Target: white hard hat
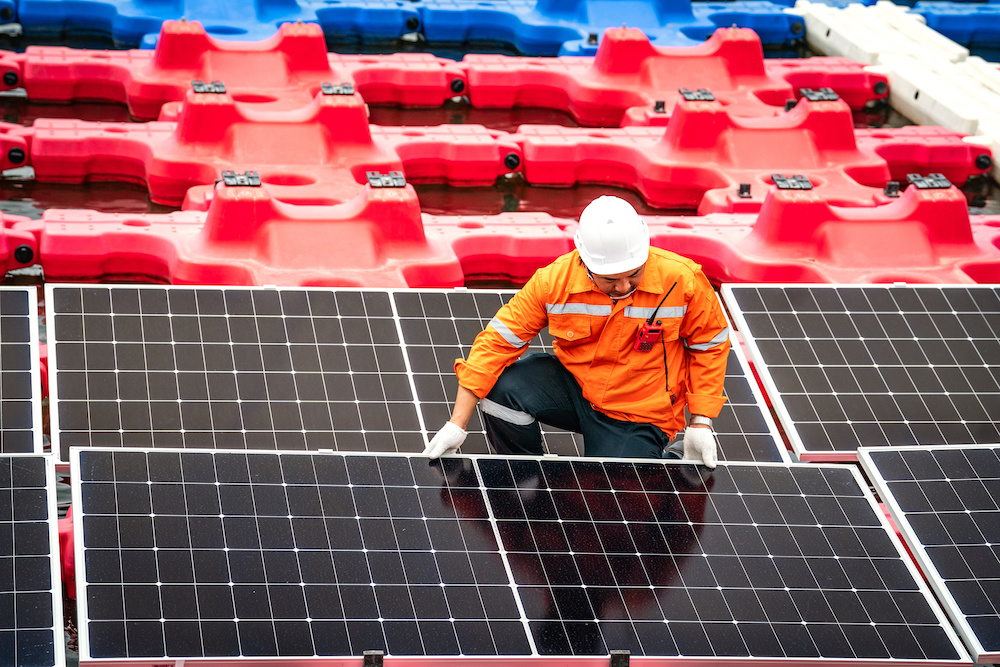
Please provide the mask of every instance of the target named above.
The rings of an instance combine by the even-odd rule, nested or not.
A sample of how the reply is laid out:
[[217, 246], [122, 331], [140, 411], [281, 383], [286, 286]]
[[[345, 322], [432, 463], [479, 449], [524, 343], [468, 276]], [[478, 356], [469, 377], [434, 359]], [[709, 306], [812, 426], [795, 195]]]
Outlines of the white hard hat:
[[583, 262], [592, 273], [600, 275], [613, 275], [639, 268], [647, 261], [649, 252], [649, 234], [647, 225], [628, 202], [618, 197], [605, 195], [594, 200], [582, 212], [574, 241]]

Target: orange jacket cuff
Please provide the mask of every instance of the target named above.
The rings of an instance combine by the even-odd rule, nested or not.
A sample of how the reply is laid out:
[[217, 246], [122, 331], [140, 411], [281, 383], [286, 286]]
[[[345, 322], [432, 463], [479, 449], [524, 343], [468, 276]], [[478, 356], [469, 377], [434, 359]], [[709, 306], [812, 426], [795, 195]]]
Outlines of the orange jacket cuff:
[[478, 398], [482, 399], [488, 394], [497, 381], [497, 377], [491, 373], [483, 369], [475, 367], [463, 359], [455, 359], [454, 370], [458, 379], [459, 384], [473, 392]]
[[717, 418], [726, 399], [724, 396], [695, 394], [688, 393], [686, 396], [688, 403], [688, 408], [691, 413], [703, 415], [710, 418]]

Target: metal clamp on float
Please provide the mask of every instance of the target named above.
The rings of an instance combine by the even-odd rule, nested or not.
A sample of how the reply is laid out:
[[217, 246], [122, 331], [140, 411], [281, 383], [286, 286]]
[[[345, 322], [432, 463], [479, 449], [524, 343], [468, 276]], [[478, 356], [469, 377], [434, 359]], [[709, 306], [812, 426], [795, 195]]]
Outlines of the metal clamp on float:
[[248, 171], [244, 173], [238, 174], [234, 171], [230, 170], [222, 170], [222, 181], [226, 186], [233, 187], [237, 186], [250, 187], [261, 187], [261, 181], [258, 172], [254, 171]]
[[354, 84], [349, 82], [344, 82], [335, 85], [329, 82], [321, 82], [321, 92], [325, 95], [346, 95], [344, 96], [354, 95], [356, 91]]
[[400, 188], [405, 187], [406, 183], [405, 177], [401, 171], [391, 171], [385, 174], [375, 171], [367, 171], [366, 176], [369, 185], [373, 188]]
[[942, 173], [934, 173], [926, 176], [918, 174], [907, 174], [907, 181], [915, 187], [919, 189], [948, 189], [953, 185]]
[[200, 79], [196, 79], [191, 81], [192, 88], [195, 93], [204, 94], [226, 94], [226, 89], [224, 83], [220, 80], [214, 80], [208, 84]]
[[708, 88], [700, 88], [693, 91], [688, 88], [679, 88], [678, 91], [681, 96], [687, 101], [715, 101], [715, 97]]
[[806, 88], [801, 88], [799, 92], [803, 98], [811, 102], [828, 101], [836, 101], [840, 99], [839, 95], [832, 89], [827, 87], [824, 87], [816, 89]]
[[788, 177], [781, 174], [772, 174], [771, 178], [774, 184], [778, 189], [787, 190], [810, 190], [814, 187], [806, 175], [795, 175]]

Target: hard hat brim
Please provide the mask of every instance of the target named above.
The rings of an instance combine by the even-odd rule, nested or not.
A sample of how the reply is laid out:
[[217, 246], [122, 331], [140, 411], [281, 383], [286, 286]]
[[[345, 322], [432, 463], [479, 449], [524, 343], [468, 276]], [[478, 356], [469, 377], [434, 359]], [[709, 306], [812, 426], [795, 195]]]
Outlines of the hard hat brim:
[[648, 242], [644, 253], [639, 256], [616, 262], [607, 264], [595, 261], [586, 253], [578, 239], [575, 239], [575, 245], [585, 266], [589, 269], [591, 273], [598, 275], [613, 275], [635, 270], [644, 265], [648, 259], [649, 253]]

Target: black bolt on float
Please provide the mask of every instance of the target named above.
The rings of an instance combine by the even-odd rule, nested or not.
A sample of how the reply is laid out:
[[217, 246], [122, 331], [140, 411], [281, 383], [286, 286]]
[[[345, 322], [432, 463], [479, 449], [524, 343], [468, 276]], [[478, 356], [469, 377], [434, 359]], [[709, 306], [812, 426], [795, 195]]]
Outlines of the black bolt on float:
[[17, 73], [12, 71], [6, 71], [3, 76], [3, 82], [6, 86], [13, 87], [17, 86], [19, 82], [19, 77]]
[[598, 44], [598, 33], [588, 33], [587, 44], [593, 46]]
[[790, 28], [792, 33], [797, 35], [802, 33], [804, 30], [804, 23], [796, 21], [791, 24]]
[[465, 88], [465, 83], [461, 78], [457, 78], [452, 79], [450, 83], [450, 87], [451, 91], [457, 94], [463, 92]]
[[785, 101], [784, 108], [786, 112], [794, 108], [797, 104], [798, 100], [796, 99], [789, 99]]
[[14, 251], [13, 256], [16, 261], [21, 264], [30, 264], [34, 258], [34, 251], [30, 246], [24, 245], [19, 245]]
[[975, 165], [977, 169], [981, 169], [983, 170], [990, 169], [992, 165], [992, 159], [990, 155], [986, 154], [979, 154], [975, 159]]
[[419, 26], [419, 19], [416, 17], [409, 17], [406, 22], [406, 28], [411, 31], [417, 30]]
[[26, 157], [25, 151], [19, 147], [14, 147], [9, 150], [7, 156], [9, 161], [13, 164], [20, 164], [24, 162]]
[[513, 170], [518, 168], [520, 164], [520, 158], [517, 154], [513, 153], [508, 153], [504, 159], [504, 165], [509, 169]]
[[7, 21], [12, 19], [14, 15], [13, 9], [9, 7], [5, 7], [0, 10], [0, 19]]
[[659, 114], [665, 113], [665, 100], [654, 100], [653, 112], [656, 113], [661, 113]]
[[875, 83], [873, 89], [874, 93], [878, 95], [884, 95], [887, 91], [887, 83], [884, 81], [879, 81]]
[[900, 182], [896, 181], [889, 181], [886, 185], [883, 191], [886, 197], [894, 198], [898, 198], [900, 195]]

